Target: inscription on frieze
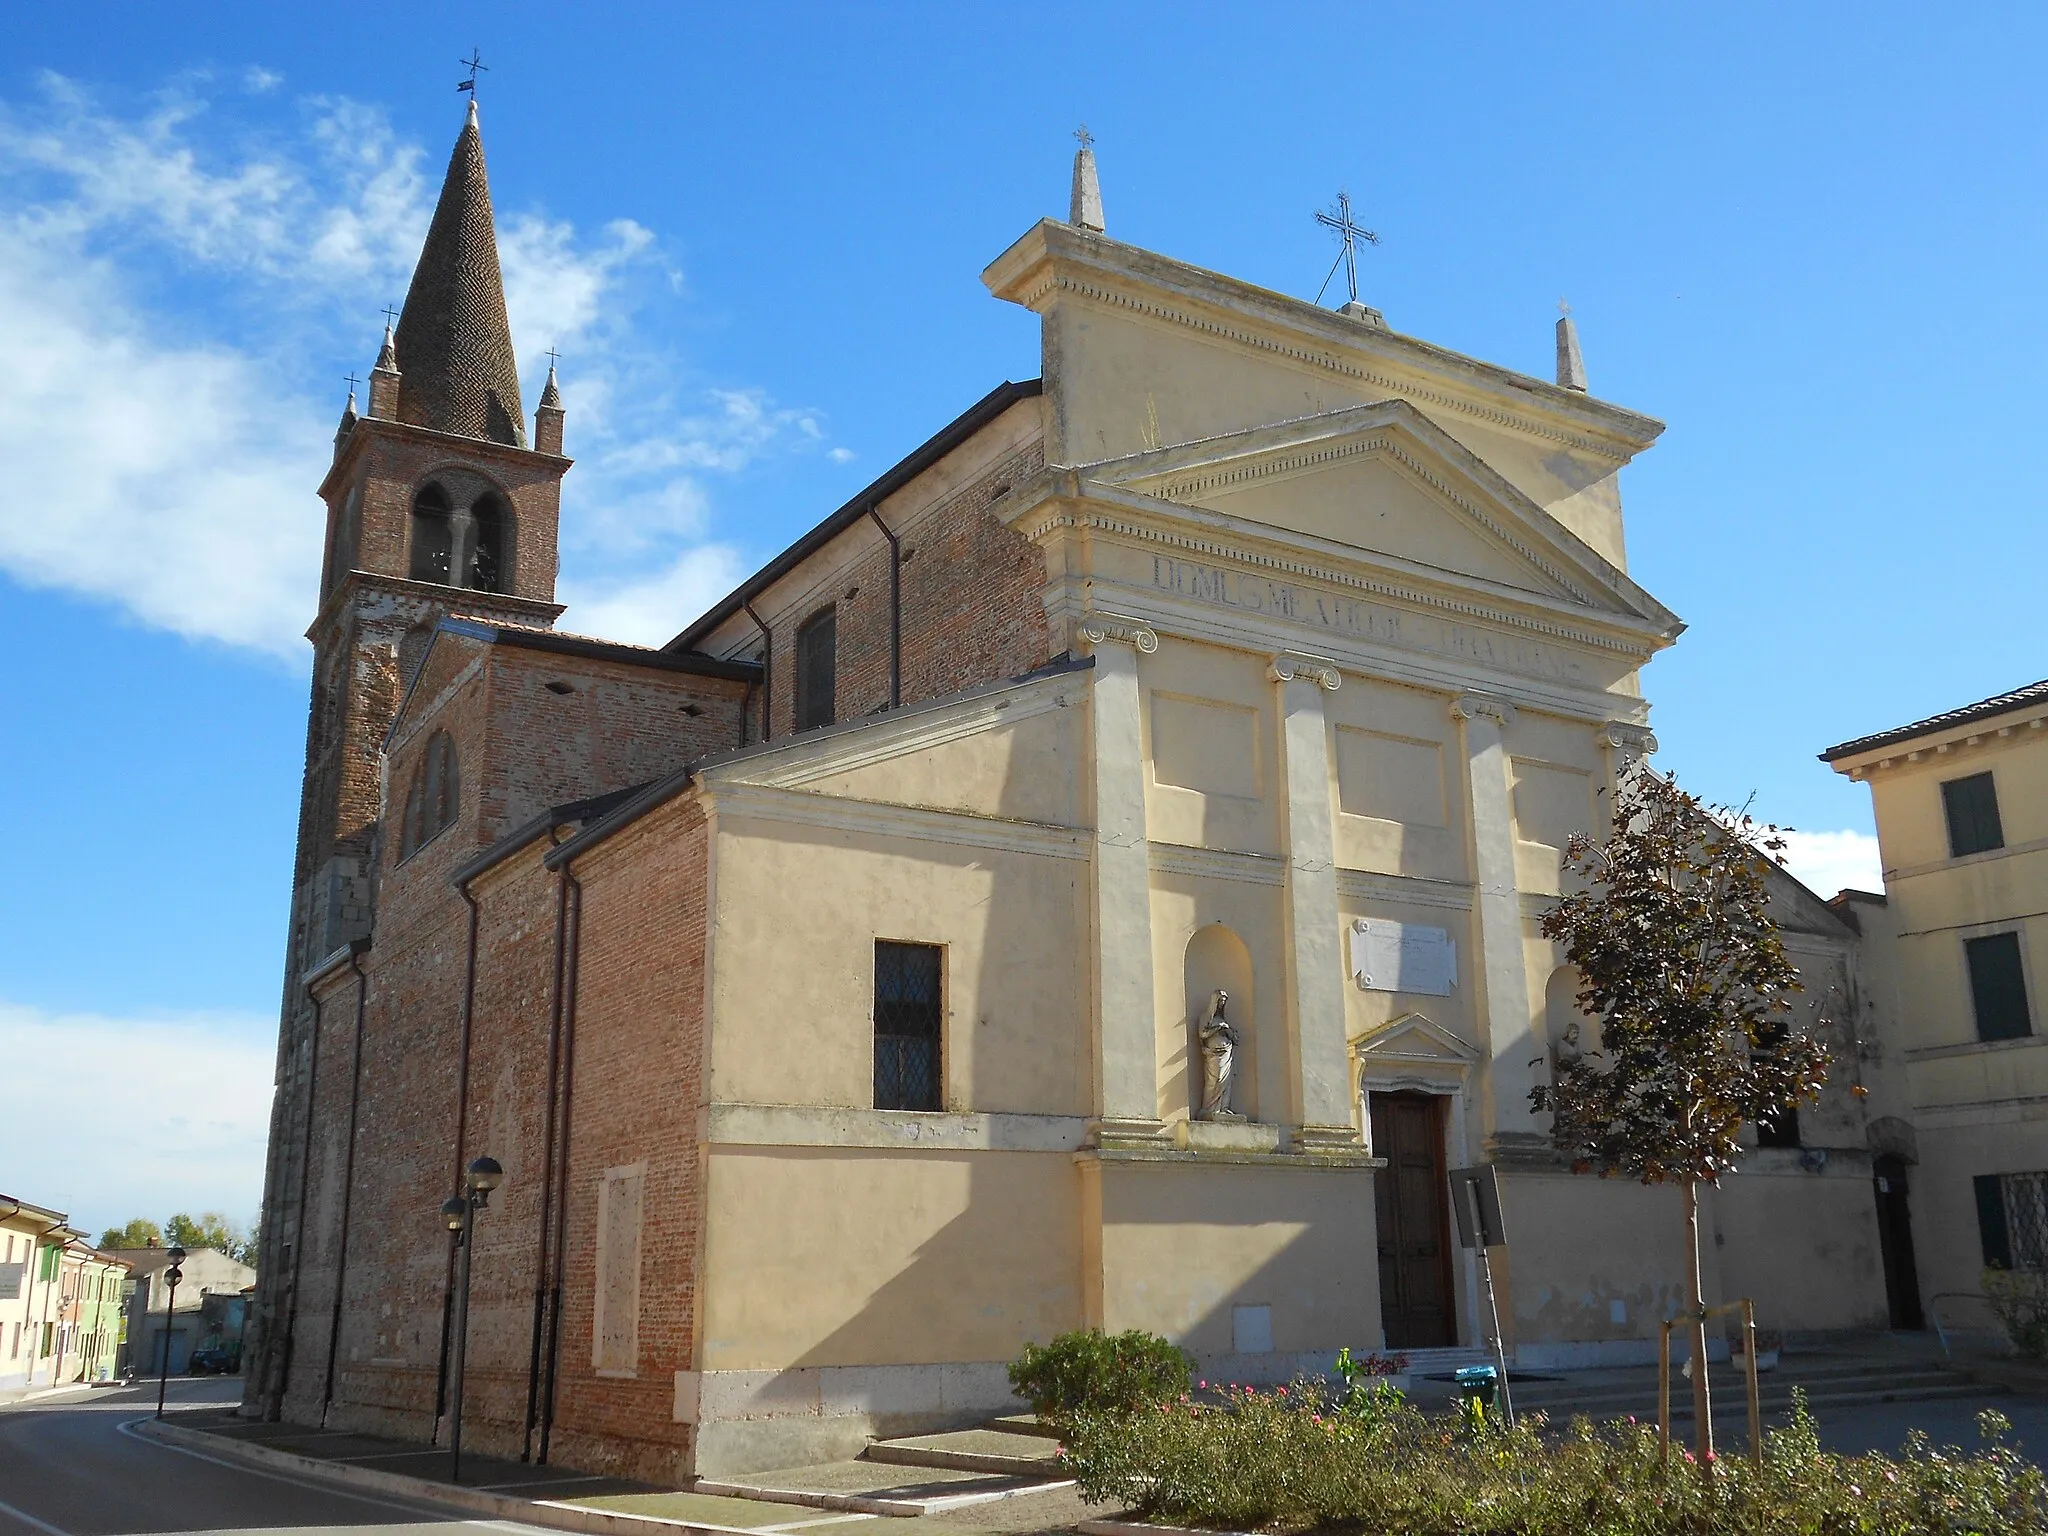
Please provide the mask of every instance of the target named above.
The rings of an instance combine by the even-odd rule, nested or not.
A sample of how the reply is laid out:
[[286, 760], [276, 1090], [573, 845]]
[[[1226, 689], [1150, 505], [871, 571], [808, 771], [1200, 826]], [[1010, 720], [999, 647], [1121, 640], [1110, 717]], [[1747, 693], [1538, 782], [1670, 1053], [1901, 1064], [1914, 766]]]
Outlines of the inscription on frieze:
[[1328, 593], [1247, 572], [1157, 554], [1153, 558], [1153, 584], [1157, 589], [1217, 607], [1267, 615], [1399, 648], [1442, 656], [1530, 676], [1573, 683], [1587, 682], [1585, 664], [1561, 648], [1360, 599]]

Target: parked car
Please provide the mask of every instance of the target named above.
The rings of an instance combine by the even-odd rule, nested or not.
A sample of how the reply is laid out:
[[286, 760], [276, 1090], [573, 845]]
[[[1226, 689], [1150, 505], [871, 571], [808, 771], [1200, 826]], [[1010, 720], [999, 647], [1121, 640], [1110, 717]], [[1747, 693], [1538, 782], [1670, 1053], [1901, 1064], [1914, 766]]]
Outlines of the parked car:
[[188, 1361], [188, 1374], [221, 1374], [234, 1373], [237, 1362], [231, 1352], [223, 1348], [202, 1348], [192, 1351]]

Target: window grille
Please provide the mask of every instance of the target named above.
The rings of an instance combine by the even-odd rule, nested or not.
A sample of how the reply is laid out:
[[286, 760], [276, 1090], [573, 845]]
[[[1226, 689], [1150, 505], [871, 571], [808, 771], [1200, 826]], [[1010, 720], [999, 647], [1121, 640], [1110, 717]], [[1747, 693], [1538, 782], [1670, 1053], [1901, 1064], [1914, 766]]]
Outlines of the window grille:
[[1983, 1261], [1987, 1267], [2048, 1272], [2048, 1171], [1975, 1177], [1974, 1183], [1978, 1210]]
[[875, 1108], [928, 1111], [943, 1108], [940, 1014], [942, 1005], [941, 950], [938, 946], [877, 940], [875, 962], [874, 1025], [875, 1036], [874, 1069]]
[[2002, 848], [2004, 843], [1993, 773], [1983, 773], [1945, 782], [1941, 786], [1952, 858]]

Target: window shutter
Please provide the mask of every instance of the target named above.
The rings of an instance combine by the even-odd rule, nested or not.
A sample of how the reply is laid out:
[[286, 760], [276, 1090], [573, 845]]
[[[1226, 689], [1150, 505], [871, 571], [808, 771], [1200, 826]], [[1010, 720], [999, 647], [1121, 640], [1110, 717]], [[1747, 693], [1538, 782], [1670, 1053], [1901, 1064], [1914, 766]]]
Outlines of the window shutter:
[[2004, 844], [1994, 778], [1990, 771], [1946, 782], [1941, 786], [1952, 858], [2002, 848]]
[[2025, 1038], [2032, 1032], [2018, 934], [2009, 932], [1966, 940], [1966, 953], [1979, 1040], [1990, 1041]]
[[807, 620], [798, 632], [796, 651], [796, 683], [794, 728], [799, 731], [832, 724], [836, 717], [836, 609], [828, 607]]
[[1978, 1175], [1973, 1179], [1976, 1201], [1983, 1263], [1988, 1268], [2010, 1269], [2011, 1254], [2005, 1214], [2001, 1178], [1997, 1175]]

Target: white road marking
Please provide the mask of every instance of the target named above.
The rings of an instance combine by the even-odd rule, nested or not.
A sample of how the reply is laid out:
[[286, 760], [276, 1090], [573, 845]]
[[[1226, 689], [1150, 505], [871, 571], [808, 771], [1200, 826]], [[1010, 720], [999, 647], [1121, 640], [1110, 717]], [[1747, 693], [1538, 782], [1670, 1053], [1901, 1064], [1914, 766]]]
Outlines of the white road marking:
[[69, 1536], [71, 1534], [0, 1500], [0, 1514], [20, 1522], [40, 1532], [45, 1536]]

